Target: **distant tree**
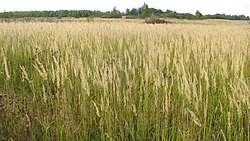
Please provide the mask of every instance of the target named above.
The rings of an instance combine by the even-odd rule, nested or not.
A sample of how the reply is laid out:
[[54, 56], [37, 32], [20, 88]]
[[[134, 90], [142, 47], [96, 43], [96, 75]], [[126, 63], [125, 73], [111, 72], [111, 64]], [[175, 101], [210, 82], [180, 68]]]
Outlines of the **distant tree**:
[[61, 10], [57, 12], [58, 14], [57, 13], [58, 17], [59, 18], [66, 17], [67, 15], [66, 16], [66, 11], [65, 10]]
[[127, 8], [125, 14], [126, 15], [130, 15], [130, 9]]
[[116, 7], [114, 7], [110, 14], [110, 18], [121, 18], [122, 15], [119, 10], [116, 9]]
[[138, 16], [139, 14], [139, 13], [138, 9], [134, 8], [132, 8], [129, 14], [129, 15], [134, 16]]
[[203, 16], [199, 11], [196, 11], [195, 15], [197, 19], [202, 19], [202, 15]]
[[177, 15], [177, 18], [182, 19], [186, 19], [190, 20], [195, 19], [195, 16], [189, 13], [181, 13]]
[[81, 17], [81, 13], [78, 11], [73, 11], [73, 17], [76, 18], [80, 18]]
[[179, 18], [179, 14], [174, 11], [175, 12], [171, 11], [167, 11], [169, 12], [164, 13], [162, 17], [167, 18]]
[[77, 18], [82, 17], [94, 17], [115, 18], [121, 18], [123, 14], [124, 15], [137, 17], [144, 18], [160, 18], [158, 17], [167, 18], [190, 19], [218, 19], [239, 20], [250, 20], [250, 16], [240, 15], [235, 15], [217, 14], [219, 13], [212, 15], [202, 15], [201, 12], [197, 11], [194, 15], [187, 13], [178, 13], [174, 11], [169, 10], [163, 11], [159, 9], [151, 8], [145, 3], [144, 3], [142, 7], [138, 8], [127, 9], [125, 13], [121, 12], [114, 7], [112, 11], [103, 12], [96, 10], [93, 11], [89, 10], [68, 10], [48, 11], [24, 11], [0, 12], [0, 18], [21, 18], [42, 17], [59, 17], [57, 18], [66, 17], [73, 17]]
[[122, 17], [122, 13], [118, 10], [117, 11], [115, 6], [112, 11], [108, 11], [104, 13], [103, 13], [101, 17], [106, 18], [121, 18]]
[[150, 15], [154, 14], [154, 15], [158, 17], [164, 13], [161, 9], [149, 8], [150, 10]]
[[142, 7], [139, 9], [139, 13], [141, 18], [145, 18], [150, 17], [151, 13], [151, 12], [147, 4], [145, 2]]

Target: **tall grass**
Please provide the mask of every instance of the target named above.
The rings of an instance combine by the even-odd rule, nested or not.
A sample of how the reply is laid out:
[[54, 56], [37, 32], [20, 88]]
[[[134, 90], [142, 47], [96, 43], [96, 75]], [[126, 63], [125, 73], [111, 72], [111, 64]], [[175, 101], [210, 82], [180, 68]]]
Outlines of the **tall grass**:
[[148, 25], [137, 23], [109, 23], [94, 22], [90, 23], [0, 23], [0, 136], [0, 140], [119, 140], [250, 140], [250, 26], [246, 24], [195, 24]]

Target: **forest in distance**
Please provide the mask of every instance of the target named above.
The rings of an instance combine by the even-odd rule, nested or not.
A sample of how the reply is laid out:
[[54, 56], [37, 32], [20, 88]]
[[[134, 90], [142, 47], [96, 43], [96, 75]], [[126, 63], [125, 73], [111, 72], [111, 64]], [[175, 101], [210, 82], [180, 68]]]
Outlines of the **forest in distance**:
[[235, 15], [217, 14], [219, 13], [212, 15], [213, 14], [204, 15], [200, 12], [197, 10], [196, 14], [186, 13], [179, 13], [175, 11], [168, 10], [164, 11], [160, 9], [152, 8], [150, 8], [145, 2], [142, 7], [129, 9], [127, 8], [125, 12], [121, 12], [114, 7], [112, 11], [108, 11], [104, 12], [97, 10], [67, 10], [45, 11], [11, 11], [7, 12], [5, 11], [0, 13], [0, 17], [1, 19], [8, 18], [23, 18], [44, 17], [56, 17], [60, 18], [65, 17], [71, 17], [78, 18], [83, 17], [87, 17], [114, 18], [121, 18], [124, 16], [129, 16], [135, 18], [148, 18], [152, 17], [163, 18], [173, 18], [182, 19], [195, 20], [200, 19], [198, 20], [205, 19], [216, 19], [237, 20], [250, 20], [250, 16], [240, 15]]

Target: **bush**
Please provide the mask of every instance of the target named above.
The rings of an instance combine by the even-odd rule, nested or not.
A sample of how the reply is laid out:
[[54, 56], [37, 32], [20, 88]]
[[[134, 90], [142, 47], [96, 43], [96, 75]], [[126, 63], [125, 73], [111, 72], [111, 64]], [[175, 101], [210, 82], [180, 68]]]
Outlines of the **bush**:
[[173, 22], [162, 20], [164, 19], [154, 18], [147, 18], [145, 21], [146, 24], [169, 24], [173, 23]]

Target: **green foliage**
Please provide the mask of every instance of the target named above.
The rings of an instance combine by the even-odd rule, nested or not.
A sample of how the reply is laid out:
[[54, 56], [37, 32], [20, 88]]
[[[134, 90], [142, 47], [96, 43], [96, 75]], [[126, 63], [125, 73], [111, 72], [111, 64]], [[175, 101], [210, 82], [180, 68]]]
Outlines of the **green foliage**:
[[135, 8], [130, 9], [132, 10], [128, 9], [126, 9], [126, 11], [125, 15], [130, 16], [138, 16], [139, 14], [139, 10]]
[[168, 10], [165, 11], [165, 12], [160, 9], [150, 8], [145, 2], [142, 7], [129, 9], [126, 9], [125, 13], [121, 12], [115, 8], [111, 11], [101, 12], [102, 11], [81, 10], [68, 10], [48, 11], [20, 11], [4, 12], [0, 13], [0, 18], [20, 18], [41, 17], [56, 17], [60, 18], [65, 17], [74, 17], [76, 18], [93, 16], [93, 17], [114, 18], [120, 18], [125, 15], [130, 16], [132, 16], [142, 18], [147, 18], [151, 16], [153, 14], [159, 17], [166, 18], [191, 19], [218, 19], [239, 20], [250, 20], [250, 16], [240, 15], [227, 15], [223, 14], [207, 15], [202, 15], [198, 10], [195, 14], [195, 15], [188, 13], [178, 13], [174, 11]]
[[116, 9], [116, 7], [114, 7], [110, 14], [110, 18], [121, 18], [122, 15], [119, 10]]
[[196, 11], [195, 15], [197, 19], [202, 19], [203, 15], [198, 11]]
[[117, 8], [115, 6], [112, 11], [108, 11], [104, 13], [101, 17], [104, 18], [121, 18], [122, 16], [122, 15], [119, 10], [115, 9]]
[[145, 2], [143, 5], [139, 10], [139, 16], [142, 18], [146, 18], [151, 16], [151, 12], [147, 4]]

